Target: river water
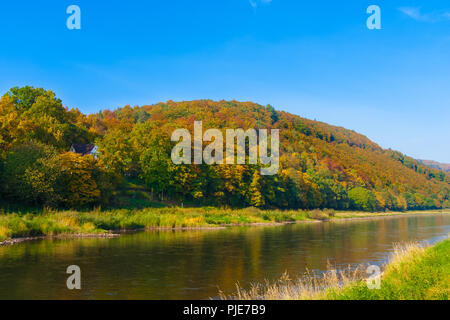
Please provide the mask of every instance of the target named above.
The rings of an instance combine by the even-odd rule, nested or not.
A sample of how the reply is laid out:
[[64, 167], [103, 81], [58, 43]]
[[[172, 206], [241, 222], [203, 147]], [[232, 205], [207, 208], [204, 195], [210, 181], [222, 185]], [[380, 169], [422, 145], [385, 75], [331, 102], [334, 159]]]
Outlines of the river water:
[[[286, 270], [292, 278], [302, 275], [308, 269], [312, 271], [325, 271], [329, 264], [341, 268], [358, 264], [384, 264], [395, 243], [415, 241], [431, 243], [447, 237], [450, 231], [450, 215], [428, 215], [402, 216], [332, 222], [260, 227], [236, 227], [218, 230], [176, 231], [156, 231], [125, 234], [118, 238], [102, 239], [38, 240], [0, 248], [0, 299], [207, 299], [217, 296], [219, 289], [226, 293], [233, 293], [237, 281], [245, 288], [252, 283], [278, 279]], [[66, 284], [66, 268], [71, 265], [78, 265], [81, 269], [82, 289], [78, 291], [68, 291]]]

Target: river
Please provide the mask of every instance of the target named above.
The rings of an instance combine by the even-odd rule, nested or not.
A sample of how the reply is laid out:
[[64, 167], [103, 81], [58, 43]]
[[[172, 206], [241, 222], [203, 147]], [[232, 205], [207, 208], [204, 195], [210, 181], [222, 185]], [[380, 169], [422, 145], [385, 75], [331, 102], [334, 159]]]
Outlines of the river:
[[[174, 231], [154, 231], [125, 234], [118, 238], [106, 239], [49, 239], [26, 242], [11, 246], [0, 247], [0, 299], [206, 299], [217, 296], [219, 289], [226, 293], [233, 293], [237, 281], [246, 289], [252, 282], [277, 279], [286, 271], [293, 277], [302, 275], [306, 270], [325, 271], [328, 264], [341, 268], [358, 264], [384, 264], [395, 242], [419, 241], [431, 243], [448, 236], [450, 229], [450, 215], [428, 215], [401, 216], [319, 223], [305, 223], [289, 225], [260, 227], [238, 227], [216, 230]], [[77, 265], [81, 268], [82, 290], [69, 291], [66, 286], [66, 268], [71, 265]]]

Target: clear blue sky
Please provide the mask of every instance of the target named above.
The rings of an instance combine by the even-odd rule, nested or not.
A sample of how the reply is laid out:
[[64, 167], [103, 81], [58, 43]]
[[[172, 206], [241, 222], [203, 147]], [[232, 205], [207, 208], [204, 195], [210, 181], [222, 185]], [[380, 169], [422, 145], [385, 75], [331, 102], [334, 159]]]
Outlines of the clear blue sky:
[[[86, 114], [107, 108], [112, 109], [126, 105], [143, 105], [171, 99], [176, 101], [208, 98], [216, 100], [231, 99], [271, 104], [278, 109], [351, 129], [364, 134], [384, 147], [391, 147], [414, 157], [450, 162], [450, 3], [446, 0], [397, 0], [393, 1], [331, 0], [207, 0], [137, 1], [63, 0], [21, 1], [2, 1], [0, 8], [0, 92], [4, 93], [13, 86], [32, 85], [54, 90], [68, 107], [77, 107]], [[66, 27], [66, 8], [73, 3], [79, 5], [82, 11], [82, 29], [70, 31]], [[382, 15], [382, 30], [367, 30], [366, 25], [366, 8], [372, 4], [380, 5]]]

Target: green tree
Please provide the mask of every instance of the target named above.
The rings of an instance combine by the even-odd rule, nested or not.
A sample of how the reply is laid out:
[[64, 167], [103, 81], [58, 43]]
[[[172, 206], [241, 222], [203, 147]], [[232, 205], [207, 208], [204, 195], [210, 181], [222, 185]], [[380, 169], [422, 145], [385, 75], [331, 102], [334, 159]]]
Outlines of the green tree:
[[142, 172], [141, 176], [154, 193], [155, 193], [163, 200], [168, 197], [165, 196], [173, 191], [172, 187], [175, 176], [176, 167], [173, 163], [170, 156], [170, 143], [166, 136], [155, 136], [150, 142], [146, 149], [142, 150], [140, 157], [140, 163]]
[[4, 175], [3, 179], [4, 185], [4, 191], [9, 198], [21, 202], [29, 204], [56, 206], [61, 200], [61, 178], [62, 168], [60, 159], [56, 151], [53, 147], [44, 145], [38, 142], [28, 142], [14, 148], [7, 154], [4, 167]]
[[136, 176], [137, 162], [133, 155], [135, 155], [129, 131], [119, 128], [110, 131], [100, 139], [95, 142], [98, 146], [99, 157], [105, 164], [109, 170], [118, 174], [122, 175], [126, 174]]
[[48, 91], [46, 91], [42, 88], [35, 88], [31, 86], [27, 86], [23, 87], [14, 87], [5, 95], [11, 98], [16, 107], [20, 111], [24, 111], [30, 109], [31, 107], [36, 101], [38, 97], [46, 95]]
[[357, 210], [370, 211], [375, 211], [377, 207], [377, 201], [376, 197], [372, 191], [366, 189], [361, 187], [351, 189], [348, 193], [348, 196], [351, 203], [352, 208]]
[[272, 124], [273, 124], [279, 121], [279, 117], [277, 112], [274, 107], [269, 104], [269, 105], [266, 106], [267, 111], [270, 113], [270, 116], [272, 120]]
[[[15, 145], [28, 141], [36, 141], [56, 147], [60, 151], [66, 151], [73, 142], [85, 142], [89, 134], [86, 128], [80, 127], [71, 122], [71, 117], [67, 109], [62, 105], [62, 101], [56, 97], [52, 91], [46, 91], [41, 88], [26, 87], [12, 88], [7, 94], [3, 96], [0, 102], [0, 120], [2, 124], [0, 131], [0, 146], [6, 148], [10, 148]], [[5, 129], [8, 134], [1, 133]]]

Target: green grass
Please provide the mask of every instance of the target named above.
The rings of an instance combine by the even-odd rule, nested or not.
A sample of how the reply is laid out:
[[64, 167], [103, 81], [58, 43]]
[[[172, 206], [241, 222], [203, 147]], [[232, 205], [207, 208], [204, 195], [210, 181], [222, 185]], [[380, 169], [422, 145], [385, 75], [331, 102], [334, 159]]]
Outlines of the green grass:
[[104, 233], [109, 231], [151, 228], [180, 228], [213, 227], [228, 225], [241, 225], [259, 223], [273, 223], [292, 222], [310, 219], [308, 211], [288, 211], [270, 210], [264, 211], [254, 208], [250, 208], [238, 210], [212, 208], [207, 207], [203, 208], [168, 208], [124, 209], [119, 209], [104, 211], [99, 210], [87, 211], [57, 211], [47, 210], [40, 213], [16, 213], [0, 214], [0, 241], [13, 238], [48, 235], [98, 233]]
[[[214, 227], [236, 225], [281, 223], [304, 221], [321, 221], [329, 219], [342, 219], [342, 213], [337, 214], [332, 210], [293, 210], [289, 211], [275, 210], [261, 210], [256, 208], [236, 209], [220, 209], [212, 207], [192, 208], [166, 207], [162, 208], [94, 210], [86, 211], [65, 211], [45, 210], [29, 212], [25, 211], [12, 213], [3, 213], [0, 209], [0, 241], [13, 238], [49, 235], [74, 234], [96, 234], [119, 230], [125, 230], [159, 228], [181, 228]], [[380, 214], [354, 213], [346, 213], [346, 218], [376, 216]]]
[[394, 247], [394, 252], [381, 277], [381, 289], [369, 289], [366, 279], [366, 265], [337, 271], [333, 270], [324, 273], [320, 276], [306, 272], [304, 276], [292, 281], [286, 273], [278, 281], [253, 284], [249, 289], [243, 289], [237, 284], [238, 291], [231, 295], [225, 295], [219, 291], [219, 295], [222, 299], [253, 300], [448, 300], [450, 296], [450, 241], [448, 239], [431, 247], [425, 248], [417, 244], [398, 245]]
[[450, 240], [446, 240], [432, 247], [425, 249], [418, 247], [413, 247], [397, 254], [386, 268], [382, 277], [381, 286], [379, 290], [369, 290], [365, 281], [361, 281], [352, 283], [341, 289], [333, 289], [327, 294], [327, 298], [337, 300], [449, 300], [450, 296]]

